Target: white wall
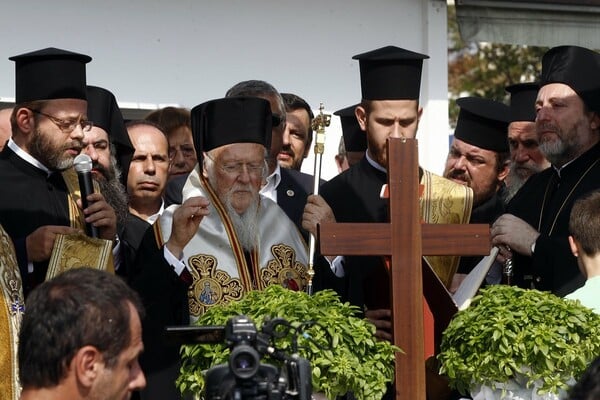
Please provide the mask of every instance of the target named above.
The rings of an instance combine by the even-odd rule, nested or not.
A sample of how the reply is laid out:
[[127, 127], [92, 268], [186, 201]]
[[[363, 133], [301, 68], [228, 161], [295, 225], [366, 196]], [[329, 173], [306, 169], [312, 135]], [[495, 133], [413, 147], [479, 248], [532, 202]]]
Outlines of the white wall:
[[[327, 110], [337, 110], [360, 100], [358, 63], [350, 58], [356, 54], [390, 44], [429, 54], [423, 78], [422, 99], [425, 110], [419, 135], [421, 164], [439, 173], [439, 160], [445, 157], [447, 149], [447, 99], [446, 2], [441, 0], [328, 0], [324, 1], [256, 0], [95, 0], [82, 1], [66, 0], [6, 1], [0, 13], [0, 98], [14, 98], [14, 66], [7, 57], [50, 46], [84, 53], [94, 57], [88, 68], [88, 83], [111, 89], [120, 102], [150, 103], [154, 105], [175, 104], [191, 107], [211, 98], [222, 97], [227, 89], [243, 79], [264, 79], [283, 91], [294, 92], [305, 98], [316, 110], [322, 101]], [[323, 169], [331, 168], [340, 132], [331, 127]], [[335, 169], [323, 177], [335, 175]]]

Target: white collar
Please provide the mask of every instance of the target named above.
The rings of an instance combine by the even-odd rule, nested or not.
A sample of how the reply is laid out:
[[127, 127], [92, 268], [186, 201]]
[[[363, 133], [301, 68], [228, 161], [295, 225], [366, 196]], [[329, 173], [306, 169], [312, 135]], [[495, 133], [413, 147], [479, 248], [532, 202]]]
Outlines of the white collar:
[[269, 175], [266, 179], [266, 182], [262, 187], [260, 191], [261, 193], [264, 191], [273, 190], [277, 188], [281, 181], [281, 168], [278, 163], [273, 173]]
[[164, 200], [161, 200], [161, 205], [157, 213], [150, 215], [146, 220], [150, 225], [154, 224], [154, 223], [160, 216], [163, 213], [164, 209]]
[[374, 168], [382, 172], [387, 173], [387, 169], [379, 164], [374, 160], [371, 158], [368, 151], [366, 151], [365, 154], [367, 160], [370, 165]]
[[9, 138], [8, 147], [18, 156], [28, 163], [39, 169], [45, 171], [49, 176], [52, 172], [45, 166], [29, 154], [22, 149], [14, 142], [12, 138]]

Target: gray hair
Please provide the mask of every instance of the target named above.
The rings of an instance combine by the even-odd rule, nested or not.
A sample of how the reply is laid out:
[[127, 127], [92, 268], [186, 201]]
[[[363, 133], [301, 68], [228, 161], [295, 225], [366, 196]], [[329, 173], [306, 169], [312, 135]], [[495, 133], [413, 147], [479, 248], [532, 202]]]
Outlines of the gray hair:
[[235, 97], [248, 96], [253, 97], [274, 96], [277, 100], [278, 104], [283, 113], [286, 110], [284, 101], [281, 95], [274, 86], [265, 81], [259, 80], [246, 80], [238, 83], [229, 89], [226, 93], [225, 97]]

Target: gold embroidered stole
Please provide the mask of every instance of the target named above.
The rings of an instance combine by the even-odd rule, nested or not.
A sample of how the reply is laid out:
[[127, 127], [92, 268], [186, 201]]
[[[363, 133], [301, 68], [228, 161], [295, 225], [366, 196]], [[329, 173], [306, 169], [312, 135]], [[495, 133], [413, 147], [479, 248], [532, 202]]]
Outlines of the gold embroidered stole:
[[[473, 201], [473, 196], [471, 188], [454, 182], [425, 170], [423, 170], [423, 175], [421, 181], [420, 212], [423, 223], [438, 224], [464, 224], [469, 222], [471, 214]], [[460, 260], [460, 256], [427, 256], [425, 257], [447, 288], [449, 288], [453, 277], [456, 272]]]
[[[259, 249], [249, 253], [252, 265], [249, 265], [226, 209], [206, 180], [194, 169], [183, 190], [183, 200], [196, 196], [204, 196], [210, 200], [210, 214], [202, 219], [198, 231], [183, 250], [183, 259], [189, 267], [193, 282], [188, 292], [190, 313], [192, 322], [201, 315], [210, 307], [218, 304], [241, 299], [246, 292], [254, 289], [261, 290], [272, 284], [280, 284], [291, 289], [302, 290], [307, 283], [306, 268], [308, 256], [305, 242], [296, 227], [280, 208], [269, 199], [261, 198], [258, 212], [259, 224]], [[160, 248], [171, 235], [172, 216], [177, 207], [170, 206], [161, 216], [158, 223], [154, 224], [154, 232], [157, 243]]]
[[[46, 278], [49, 279], [69, 269], [81, 267], [89, 267], [96, 268], [114, 273], [114, 266], [112, 254], [112, 241], [98, 238], [91, 238], [83, 234], [76, 234], [74, 235], [57, 235], [50, 260]], [[85, 231], [85, 223], [83, 211], [77, 206], [77, 200], [81, 200], [78, 178], [76, 173], [73, 168], [61, 172], [69, 191], [68, 200], [70, 226]], [[100, 190], [96, 182], [94, 181], [94, 190], [99, 193]]]
[[16, 259], [14, 248], [11, 239], [0, 225], [0, 346], [0, 399], [17, 400], [20, 394], [20, 386], [18, 376], [18, 366], [17, 353], [18, 335], [24, 309], [24, 300], [19, 269]]

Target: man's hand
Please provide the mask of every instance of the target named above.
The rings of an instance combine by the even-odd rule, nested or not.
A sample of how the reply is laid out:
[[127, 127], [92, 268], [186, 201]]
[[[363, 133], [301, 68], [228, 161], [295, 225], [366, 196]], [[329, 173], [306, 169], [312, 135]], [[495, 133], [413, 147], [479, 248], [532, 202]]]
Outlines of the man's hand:
[[197, 231], [200, 223], [204, 216], [209, 214], [209, 207], [210, 202], [205, 197], [191, 197], [184, 202], [181, 206], [176, 209], [173, 215], [172, 228], [171, 236], [165, 245], [172, 254], [177, 257], [181, 256], [183, 249], [192, 238]]
[[[106, 201], [102, 194], [96, 192], [87, 196], [88, 206], [87, 208], [83, 210], [86, 222], [91, 224], [97, 228], [101, 239], [114, 240], [117, 232], [117, 220], [115, 211]], [[77, 201], [78, 205], [81, 209], [82, 205], [80, 200]]]
[[80, 230], [67, 226], [60, 226], [48, 225], [38, 228], [26, 237], [26, 248], [28, 261], [37, 262], [49, 260], [51, 255], [55, 240], [58, 234], [62, 234], [66, 235], [81, 232]]
[[391, 311], [390, 309], [379, 309], [375, 310], [368, 310], [364, 313], [367, 320], [376, 326], [376, 330], [375, 334], [376, 338], [383, 340], [392, 341], [393, 339], [392, 334]]
[[[503, 262], [502, 258], [510, 257], [512, 251], [527, 256], [531, 256], [531, 246], [541, 234], [530, 225], [521, 219], [511, 214], [502, 214], [494, 223], [491, 228], [491, 232], [492, 244], [499, 247], [501, 251], [499, 254], [498, 261]], [[507, 245], [510, 250], [506, 249]]]
[[316, 236], [317, 234], [317, 224], [328, 222], [336, 223], [335, 217], [332, 210], [325, 200], [320, 195], [310, 195], [307, 199], [307, 203], [304, 210], [302, 221], [302, 227], [310, 233]]

